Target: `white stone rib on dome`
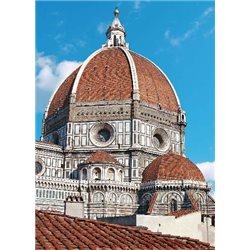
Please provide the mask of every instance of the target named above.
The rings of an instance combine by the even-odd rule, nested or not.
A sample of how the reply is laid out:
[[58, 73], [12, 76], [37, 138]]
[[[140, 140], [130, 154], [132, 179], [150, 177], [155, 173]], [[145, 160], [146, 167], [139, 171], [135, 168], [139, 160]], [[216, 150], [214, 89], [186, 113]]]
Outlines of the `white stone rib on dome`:
[[128, 49], [121, 47], [119, 47], [125, 54], [129, 62], [132, 79], [133, 85], [133, 93], [135, 93], [135, 95], [133, 95], [133, 98], [136, 100], [140, 100], [138, 79], [137, 74], [136, 67], [133, 59], [131, 55], [128, 50]]
[[45, 120], [47, 117], [48, 111], [51, 103], [55, 95], [59, 89], [62, 84], [63, 84], [65, 80], [64, 78], [61, 82], [55, 89], [49, 100], [48, 104], [45, 110], [44, 117]]
[[[99, 49], [94, 52], [85, 60], [81, 66], [81, 67], [78, 72], [75, 80], [74, 81], [72, 90], [71, 95], [74, 94], [76, 94], [77, 89], [80, 78], [86, 66], [93, 57], [102, 51], [106, 49], [107, 48], [103, 48]], [[58, 86], [53, 93], [50, 99], [49, 100], [48, 104], [45, 110], [44, 118], [46, 119], [47, 118], [47, 114], [51, 103], [60, 86], [62, 85], [65, 80], [64, 78], [63, 80]]]
[[174, 93], [177, 100], [178, 105], [180, 108], [181, 110], [181, 105], [177, 94], [171, 82], [165, 73], [153, 62], [147, 58], [138, 53], [131, 50], [130, 51], [140, 56], [150, 62], [162, 73], [169, 83]]
[[83, 63], [77, 74], [77, 75], [73, 84], [73, 86], [72, 90], [71, 95], [76, 95], [78, 85], [83, 72], [85, 68], [92, 58], [102, 51], [108, 49], [106, 48], [103, 48], [99, 49], [92, 53]]

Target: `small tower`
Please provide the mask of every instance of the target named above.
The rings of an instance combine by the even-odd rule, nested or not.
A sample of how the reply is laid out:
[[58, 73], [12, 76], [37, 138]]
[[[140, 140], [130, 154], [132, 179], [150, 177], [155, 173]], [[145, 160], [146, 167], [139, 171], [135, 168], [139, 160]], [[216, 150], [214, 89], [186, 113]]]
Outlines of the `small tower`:
[[114, 11], [114, 19], [112, 23], [109, 27], [106, 32], [107, 40], [105, 45], [103, 46], [106, 47], [113, 47], [120, 46], [128, 48], [128, 42], [127, 44], [125, 40], [126, 34], [124, 27], [121, 24], [119, 18], [118, 20], [119, 12], [117, 6]]
[[178, 119], [178, 123], [180, 130], [180, 154], [183, 156], [185, 156], [185, 128], [187, 124], [186, 121], [186, 115], [185, 111], [181, 110], [181, 107], [179, 110]]

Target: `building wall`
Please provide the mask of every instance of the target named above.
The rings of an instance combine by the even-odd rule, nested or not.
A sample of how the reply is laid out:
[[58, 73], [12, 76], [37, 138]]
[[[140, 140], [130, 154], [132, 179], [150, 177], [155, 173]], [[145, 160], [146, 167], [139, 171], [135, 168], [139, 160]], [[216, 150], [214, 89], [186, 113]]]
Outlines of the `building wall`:
[[154, 232], [160, 232], [164, 234], [168, 234], [188, 237], [200, 240], [204, 242], [207, 242], [214, 246], [215, 240], [215, 228], [211, 225], [211, 221], [209, 220], [205, 223], [201, 222], [201, 212], [195, 212], [190, 214], [176, 218], [173, 216], [167, 216], [145, 215], [136, 215], [120, 217], [110, 218], [99, 218], [98, 220], [116, 224], [124, 225], [129, 226], [141, 226], [146, 227], [150, 230]]

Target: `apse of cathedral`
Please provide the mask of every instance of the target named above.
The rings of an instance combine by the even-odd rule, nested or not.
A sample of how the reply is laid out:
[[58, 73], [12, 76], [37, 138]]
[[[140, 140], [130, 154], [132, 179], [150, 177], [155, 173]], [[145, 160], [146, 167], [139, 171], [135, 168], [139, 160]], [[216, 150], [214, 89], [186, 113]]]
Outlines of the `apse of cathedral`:
[[145, 57], [131, 50], [126, 40], [126, 32], [119, 19], [119, 10], [115, 8], [113, 21], [106, 32], [107, 42], [94, 52], [64, 80], [51, 97], [44, 114], [41, 140], [36, 142], [36, 160], [35, 164], [36, 174], [35, 180], [36, 186], [36, 209], [41, 210], [49, 210], [64, 212], [67, 203], [80, 202], [82, 207], [82, 217], [94, 219], [106, 217], [114, 217], [138, 214], [159, 215], [176, 214], [180, 211], [186, 211], [193, 210], [200, 211], [202, 216], [214, 218], [214, 199], [209, 195], [210, 187], [198, 167], [185, 156], [185, 138], [186, 116], [174, 87], [167, 76], [156, 64]]

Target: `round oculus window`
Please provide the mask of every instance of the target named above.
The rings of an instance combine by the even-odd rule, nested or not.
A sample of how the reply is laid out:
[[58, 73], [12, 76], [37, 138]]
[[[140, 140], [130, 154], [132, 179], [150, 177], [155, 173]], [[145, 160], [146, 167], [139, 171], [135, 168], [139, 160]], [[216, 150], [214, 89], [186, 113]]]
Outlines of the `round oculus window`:
[[99, 130], [98, 132], [97, 139], [101, 142], [106, 142], [110, 139], [111, 135], [110, 131], [109, 130], [104, 128], [104, 129]]
[[112, 143], [112, 142], [114, 138], [114, 129], [110, 124], [106, 123], [100, 123], [93, 126], [90, 131], [90, 139], [94, 145], [103, 147], [107, 146]]
[[42, 164], [38, 162], [35, 162], [35, 174], [37, 175], [41, 173], [43, 169]]
[[166, 131], [160, 128], [158, 128], [154, 131], [152, 139], [153, 144], [157, 149], [161, 151], [165, 151], [169, 148], [170, 144], [169, 136], [168, 135]]

